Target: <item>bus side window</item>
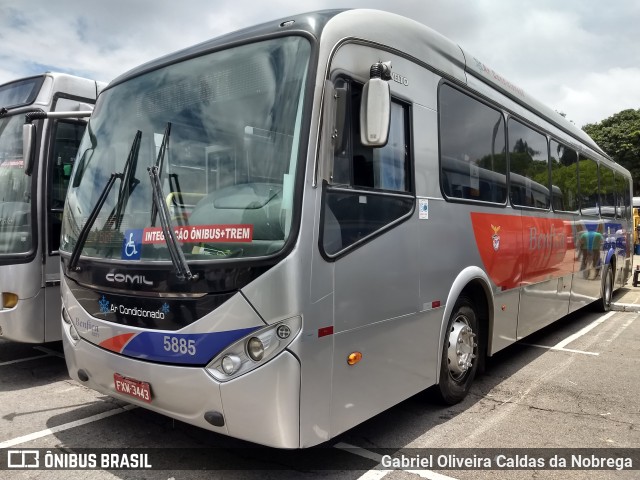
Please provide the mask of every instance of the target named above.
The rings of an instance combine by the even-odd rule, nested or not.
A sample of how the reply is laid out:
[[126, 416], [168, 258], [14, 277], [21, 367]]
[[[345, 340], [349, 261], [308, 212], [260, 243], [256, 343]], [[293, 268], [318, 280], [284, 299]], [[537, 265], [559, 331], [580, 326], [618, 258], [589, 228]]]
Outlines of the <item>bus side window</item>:
[[48, 249], [49, 253], [55, 252], [59, 249], [62, 215], [64, 203], [75, 159], [86, 124], [82, 122], [59, 121], [55, 126], [53, 149], [51, 154], [49, 170], [50, 174], [48, 213]]
[[409, 142], [408, 136], [409, 108], [404, 104], [392, 99], [391, 122], [388, 144], [383, 147], [377, 148], [363, 146], [360, 142], [359, 114], [362, 86], [342, 79], [337, 82], [340, 88], [346, 88], [349, 100], [345, 109], [344, 133], [345, 137], [341, 150], [335, 153], [331, 181], [325, 192], [324, 211], [322, 226], [324, 232], [323, 249], [329, 255], [334, 255], [364, 238], [370, 236], [384, 228], [391, 223], [412, 211], [414, 199], [411, 193]]
[[504, 204], [506, 200], [506, 148], [504, 119], [500, 111], [444, 83], [439, 90], [439, 124], [441, 183], [444, 195], [448, 198], [491, 202]]
[[511, 197], [512, 205], [535, 208], [548, 209], [551, 202], [549, 187], [548, 149], [546, 137], [533, 129], [510, 117], [508, 124], [509, 162]]
[[579, 206], [582, 214], [597, 216], [599, 215], [600, 198], [599, 197], [599, 174], [598, 163], [594, 160], [579, 153], [578, 164]]
[[600, 201], [600, 210], [601, 216], [605, 217], [616, 218], [616, 188], [614, 171], [601, 163], [599, 170], [600, 177], [599, 181]]
[[550, 145], [551, 180], [552, 185], [553, 206], [555, 211], [568, 211], [575, 212], [578, 210], [577, 153], [573, 150], [555, 140], [551, 140]]

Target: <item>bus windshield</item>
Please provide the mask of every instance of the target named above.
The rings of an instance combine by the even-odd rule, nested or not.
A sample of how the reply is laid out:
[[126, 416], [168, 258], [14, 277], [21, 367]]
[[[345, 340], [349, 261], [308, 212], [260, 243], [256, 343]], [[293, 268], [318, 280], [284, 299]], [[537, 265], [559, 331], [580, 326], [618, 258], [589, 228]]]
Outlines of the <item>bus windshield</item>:
[[[281, 250], [289, 234], [293, 204], [293, 184], [298, 156], [304, 87], [310, 55], [310, 43], [302, 37], [292, 36], [237, 47], [189, 59], [134, 77], [106, 90], [99, 99], [79, 150], [65, 206], [61, 250], [72, 253], [93, 209], [98, 209], [86, 240], [79, 245], [83, 256], [128, 260], [169, 260], [170, 256], [154, 201], [149, 169], [157, 164], [162, 196], [170, 215], [171, 227], [187, 260], [209, 260], [268, 255]], [[111, 190], [106, 186], [114, 173], [119, 175]], [[107, 197], [102, 205], [97, 201], [104, 193]]]
[[22, 126], [25, 118], [18, 115], [0, 119], [0, 255], [28, 253], [31, 249], [31, 178], [25, 174], [22, 152]]
[[8, 108], [20, 106], [29, 104], [33, 102], [44, 80], [44, 77], [40, 76], [38, 77], [33, 77], [8, 83], [0, 86], [0, 107]]

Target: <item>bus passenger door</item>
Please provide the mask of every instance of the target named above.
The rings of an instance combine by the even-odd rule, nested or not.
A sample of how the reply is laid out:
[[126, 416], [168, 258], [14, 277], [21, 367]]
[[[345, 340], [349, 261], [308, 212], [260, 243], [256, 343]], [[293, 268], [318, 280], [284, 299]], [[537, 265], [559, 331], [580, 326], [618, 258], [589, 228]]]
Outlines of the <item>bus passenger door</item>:
[[[334, 82], [342, 102], [337, 115], [344, 115], [344, 126], [338, 134], [334, 149], [332, 173], [323, 182], [320, 228], [320, 248], [325, 261], [334, 263], [334, 344], [331, 435], [340, 433], [424, 388], [421, 377], [425, 363], [409, 357], [407, 352], [423, 352], [418, 315], [419, 282], [417, 225], [414, 220], [415, 202], [410, 158], [410, 105], [393, 99], [391, 109], [391, 124], [388, 143], [382, 148], [365, 147], [360, 142], [359, 113], [363, 83], [343, 76]], [[357, 364], [349, 365], [348, 358], [351, 354], [363, 356]], [[374, 64], [380, 55], [371, 55]]]
[[45, 301], [45, 341], [54, 341], [60, 339], [60, 312], [61, 308], [60, 289], [60, 271], [59, 254], [60, 236], [64, 203], [74, 161], [86, 125], [85, 121], [69, 120], [59, 120], [52, 123], [46, 177], [46, 206], [46, 231], [43, 236], [46, 254], [44, 269]]

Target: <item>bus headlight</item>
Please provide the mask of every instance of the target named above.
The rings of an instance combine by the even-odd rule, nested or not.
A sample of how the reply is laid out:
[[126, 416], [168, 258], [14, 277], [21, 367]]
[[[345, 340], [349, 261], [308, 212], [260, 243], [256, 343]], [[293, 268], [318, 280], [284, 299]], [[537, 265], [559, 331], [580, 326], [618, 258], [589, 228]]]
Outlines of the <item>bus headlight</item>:
[[76, 345], [80, 339], [80, 337], [75, 327], [72, 322], [72, 320], [66, 308], [62, 307], [61, 315], [63, 322], [62, 326], [63, 332], [66, 328], [74, 346]]
[[69, 330], [70, 335], [72, 339], [76, 342], [80, 341], [80, 337], [77, 331], [73, 325], [70, 325]]
[[248, 353], [252, 360], [257, 361], [263, 360], [264, 352], [264, 346], [260, 340], [260, 339], [256, 337], [251, 337], [247, 344], [247, 349]]
[[234, 355], [227, 355], [222, 358], [221, 365], [223, 370], [227, 375], [231, 375], [237, 371], [241, 364], [240, 358]]
[[276, 356], [281, 352], [294, 340], [301, 329], [302, 322], [300, 317], [293, 317], [255, 331], [231, 345], [217, 355], [206, 367], [207, 372], [217, 380], [222, 382], [230, 380], [248, 372], [260, 366]]

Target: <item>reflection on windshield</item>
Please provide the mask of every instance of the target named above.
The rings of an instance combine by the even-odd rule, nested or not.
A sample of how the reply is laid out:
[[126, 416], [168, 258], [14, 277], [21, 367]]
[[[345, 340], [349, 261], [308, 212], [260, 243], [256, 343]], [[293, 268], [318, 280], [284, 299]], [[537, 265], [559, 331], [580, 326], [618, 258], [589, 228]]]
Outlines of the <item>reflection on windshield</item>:
[[169, 255], [161, 227], [155, 224], [151, 185], [147, 171], [157, 160], [166, 124], [171, 123], [171, 133], [159, 175], [172, 226], [187, 260], [268, 255], [281, 249], [288, 238], [293, 205], [293, 179], [296, 168], [304, 86], [310, 50], [308, 42], [300, 37], [288, 37], [243, 46], [184, 61], [132, 79], [104, 92], [99, 100], [80, 148], [65, 210], [61, 250], [70, 251], [112, 172], [123, 172], [136, 132], [141, 131], [139, 146], [126, 184], [113, 189], [102, 208], [82, 250], [82, 255], [129, 260], [169, 260]]
[[0, 254], [16, 254], [25, 253], [31, 250], [32, 241], [31, 228], [31, 178], [24, 173], [24, 167], [22, 155], [22, 124], [20, 116], [15, 116], [0, 120]]
[[37, 77], [33, 77], [8, 83], [0, 86], [0, 108], [9, 108], [29, 104], [34, 100], [44, 80], [44, 77], [41, 76]]

